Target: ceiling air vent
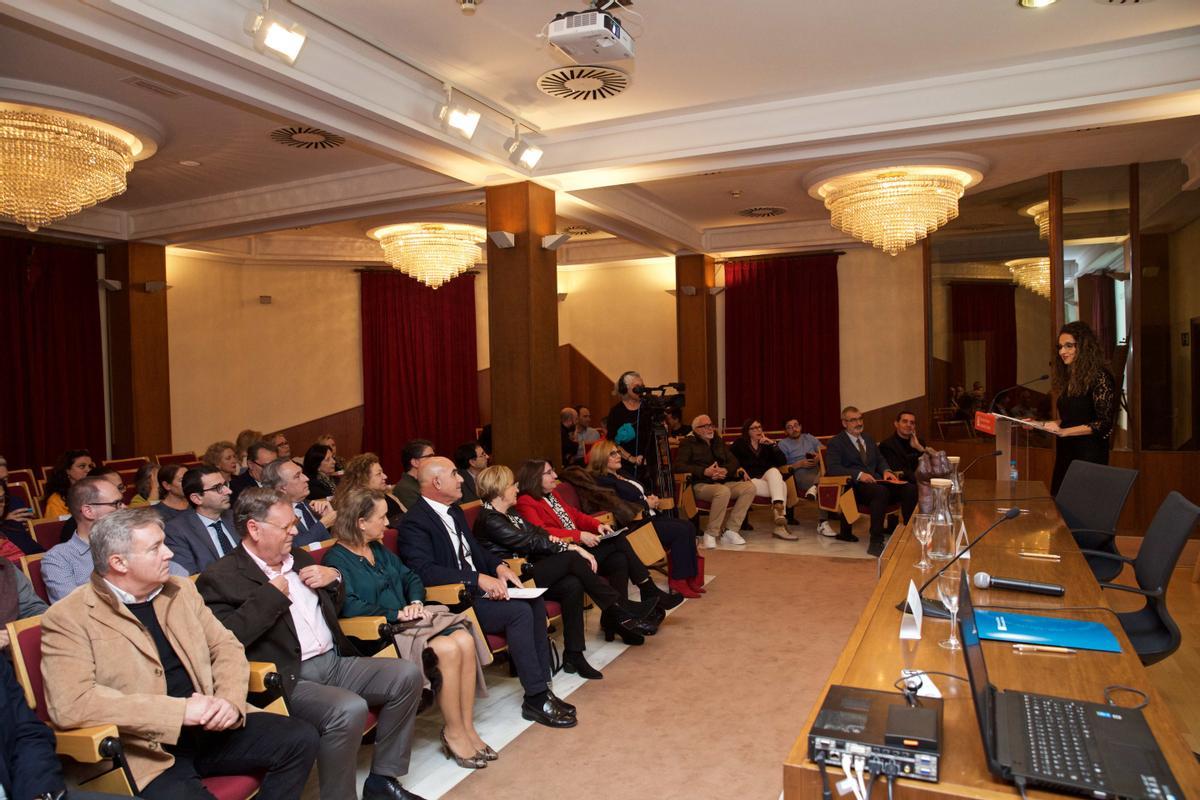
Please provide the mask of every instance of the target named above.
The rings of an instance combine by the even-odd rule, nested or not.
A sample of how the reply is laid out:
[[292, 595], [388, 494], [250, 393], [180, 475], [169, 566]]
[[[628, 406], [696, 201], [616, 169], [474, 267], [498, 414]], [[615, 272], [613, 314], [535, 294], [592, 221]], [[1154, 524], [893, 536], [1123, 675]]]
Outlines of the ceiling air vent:
[[753, 218], [765, 218], [776, 217], [787, 213], [787, 209], [782, 207], [772, 206], [756, 206], [743, 209], [738, 211], [738, 215]]
[[625, 91], [629, 85], [629, 76], [625, 73], [609, 67], [597, 66], [569, 66], [550, 70], [539, 77], [536, 84], [538, 89], [549, 96], [564, 99], [591, 101], [608, 99]]
[[154, 82], [136, 75], [131, 75], [120, 80], [121, 82], [156, 94], [169, 99], [175, 99], [186, 96], [185, 93], [168, 86]]
[[308, 126], [292, 126], [276, 129], [270, 133], [270, 138], [276, 142], [291, 147], [305, 149], [330, 149], [338, 147], [345, 143], [345, 138], [328, 131]]
[[595, 229], [581, 225], [570, 225], [565, 227], [559, 232], [568, 234], [574, 237], [581, 237], [588, 236], [596, 232]]

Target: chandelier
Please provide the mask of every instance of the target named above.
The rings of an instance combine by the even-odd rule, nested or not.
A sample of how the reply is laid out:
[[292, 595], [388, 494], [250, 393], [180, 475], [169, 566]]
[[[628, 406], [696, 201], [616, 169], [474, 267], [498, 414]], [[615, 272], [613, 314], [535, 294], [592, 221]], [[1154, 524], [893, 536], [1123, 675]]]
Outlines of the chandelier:
[[1049, 201], [1047, 200], [1035, 204], [1021, 210], [1022, 214], [1032, 217], [1037, 225], [1039, 230], [1039, 239], [1044, 240], [1048, 238], [1050, 222]]
[[452, 223], [406, 223], [380, 227], [370, 231], [369, 235], [378, 240], [383, 248], [385, 259], [393, 268], [435, 289], [469, 269], [481, 260], [480, 244], [484, 241], [485, 231], [478, 226]]
[[26, 226], [31, 232], [121, 194], [126, 190], [126, 176], [143, 147], [139, 139], [126, 131], [73, 114], [32, 107], [6, 104], [0, 106], [0, 216]]
[[1008, 267], [1016, 284], [1038, 295], [1048, 299], [1050, 295], [1050, 257], [1036, 257], [1011, 260], [1004, 263]]

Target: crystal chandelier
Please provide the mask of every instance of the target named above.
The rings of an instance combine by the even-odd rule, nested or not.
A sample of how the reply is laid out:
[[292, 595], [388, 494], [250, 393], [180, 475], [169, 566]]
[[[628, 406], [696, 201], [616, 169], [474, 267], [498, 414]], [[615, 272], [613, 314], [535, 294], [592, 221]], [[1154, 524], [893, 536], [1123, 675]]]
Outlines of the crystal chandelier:
[[109, 125], [68, 113], [5, 104], [0, 109], [0, 216], [26, 226], [31, 232], [123, 193], [126, 189], [126, 177], [143, 145], [133, 134]]
[[1005, 266], [1009, 268], [1015, 282], [1020, 286], [1038, 295], [1048, 299], [1050, 295], [1050, 257], [1035, 257], [1011, 260], [1005, 262]]
[[452, 223], [406, 223], [380, 227], [370, 231], [369, 235], [378, 240], [383, 248], [386, 261], [394, 268], [435, 289], [469, 269], [481, 260], [480, 244], [484, 241], [485, 231], [478, 226]]
[[982, 176], [973, 170], [933, 165], [915, 165], [877, 168], [844, 173], [814, 182], [810, 192], [823, 201], [830, 212], [832, 226], [893, 256], [958, 216], [958, 202], [967, 187], [977, 182]]
[[1039, 229], [1039, 238], [1043, 240], [1048, 239], [1050, 222], [1049, 200], [1037, 203], [1026, 208], [1022, 209], [1021, 213], [1033, 218]]

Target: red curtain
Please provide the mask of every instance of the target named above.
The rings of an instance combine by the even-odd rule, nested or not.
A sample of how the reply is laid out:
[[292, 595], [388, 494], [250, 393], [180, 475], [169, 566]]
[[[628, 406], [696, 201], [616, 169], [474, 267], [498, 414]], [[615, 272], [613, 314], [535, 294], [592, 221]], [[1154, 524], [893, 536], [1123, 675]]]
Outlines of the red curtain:
[[392, 482], [402, 475], [400, 452], [405, 442], [416, 437], [432, 440], [438, 453], [449, 455], [457, 445], [474, 439], [479, 417], [474, 275], [463, 275], [434, 290], [399, 272], [362, 272], [361, 287], [364, 412], [363, 450], [377, 453]]
[[1090, 325], [1098, 338], [1105, 362], [1111, 362], [1116, 346], [1116, 323], [1115, 286], [1113, 278], [1106, 274], [1080, 276], [1077, 281], [1077, 292], [1081, 319]]
[[[1012, 284], [988, 283], [952, 283], [951, 288], [952, 329], [955, 346], [954, 364], [960, 371], [964, 362], [962, 342], [966, 340], [984, 340], [986, 355], [986, 391], [990, 400], [992, 394], [1017, 383], [1016, 374], [1017, 350], [1015, 300], [1016, 287]], [[963, 381], [960, 373], [955, 380]]]
[[768, 430], [781, 428], [786, 418], [797, 417], [806, 431], [818, 436], [840, 431], [840, 371], [837, 254], [799, 255], [781, 257], [729, 260], [725, 266], [725, 323], [726, 409], [728, 424], [740, 426], [745, 418], [758, 417]]
[[4, 375], [0, 398], [0, 451], [12, 467], [38, 467], [51, 464], [67, 449], [88, 448], [99, 461], [106, 453], [102, 339], [95, 249], [0, 236], [0, 367]]

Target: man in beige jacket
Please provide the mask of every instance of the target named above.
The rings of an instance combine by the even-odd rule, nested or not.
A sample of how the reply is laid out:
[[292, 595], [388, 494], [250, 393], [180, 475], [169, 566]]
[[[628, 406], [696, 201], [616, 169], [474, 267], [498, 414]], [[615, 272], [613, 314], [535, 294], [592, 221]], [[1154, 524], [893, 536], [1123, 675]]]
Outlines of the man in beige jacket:
[[265, 773], [258, 798], [299, 798], [316, 756], [318, 739], [315, 729], [302, 720], [269, 713], [247, 714], [248, 665], [241, 644], [208, 610], [190, 580], [169, 575], [171, 552], [165, 545], [161, 519], [151, 508], [112, 512], [92, 529], [90, 545], [95, 567], [90, 581], [50, 608], [42, 620], [43, 673], [50, 718], [64, 728], [116, 723], [139, 798], [211, 798], [201, 778], [231, 774]]

